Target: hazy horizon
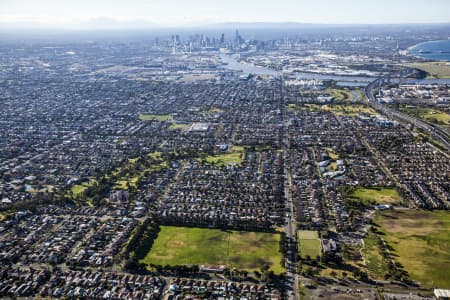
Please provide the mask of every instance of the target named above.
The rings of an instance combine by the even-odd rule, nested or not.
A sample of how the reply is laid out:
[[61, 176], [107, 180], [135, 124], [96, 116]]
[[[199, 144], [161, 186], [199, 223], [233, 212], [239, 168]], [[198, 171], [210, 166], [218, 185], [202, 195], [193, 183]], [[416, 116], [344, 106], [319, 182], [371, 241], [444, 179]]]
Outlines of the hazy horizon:
[[69, 29], [112, 29], [190, 27], [229, 23], [287, 23], [351, 25], [416, 24], [441, 24], [450, 22], [450, 1], [442, 0], [386, 0], [372, 1], [350, 0], [318, 0], [313, 2], [304, 0], [260, 1], [253, 0], [241, 1], [236, 0], [220, 1], [195, 0], [191, 1], [164, 0], [147, 0], [113, 1], [99, 0], [94, 2], [85, 0], [74, 1], [54, 0], [2, 0], [0, 4], [0, 28], [46, 28]]

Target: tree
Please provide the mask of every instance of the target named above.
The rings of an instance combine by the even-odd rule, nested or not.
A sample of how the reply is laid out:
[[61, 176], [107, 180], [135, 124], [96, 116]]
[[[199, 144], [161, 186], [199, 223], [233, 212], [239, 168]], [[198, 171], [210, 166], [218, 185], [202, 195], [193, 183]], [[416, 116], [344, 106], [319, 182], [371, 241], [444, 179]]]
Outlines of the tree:
[[261, 273], [256, 270], [254, 272], [255, 277], [259, 279], [261, 277]]
[[307, 267], [304, 272], [306, 276], [313, 277], [314, 277], [314, 272], [313, 268], [309, 267]]

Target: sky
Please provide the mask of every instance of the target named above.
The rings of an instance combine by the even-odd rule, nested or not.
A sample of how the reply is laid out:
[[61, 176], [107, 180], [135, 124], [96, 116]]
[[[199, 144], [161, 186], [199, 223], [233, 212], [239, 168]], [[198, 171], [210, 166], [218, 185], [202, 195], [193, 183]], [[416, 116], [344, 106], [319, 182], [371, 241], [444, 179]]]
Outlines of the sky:
[[89, 27], [116, 26], [186, 26], [230, 22], [293, 22], [327, 24], [387, 24], [410, 23], [450, 23], [450, 0], [269, 0], [92, 0], [0, 0], [0, 27], [10, 25], [27, 26], [61, 26], [71, 27], [84, 26]]

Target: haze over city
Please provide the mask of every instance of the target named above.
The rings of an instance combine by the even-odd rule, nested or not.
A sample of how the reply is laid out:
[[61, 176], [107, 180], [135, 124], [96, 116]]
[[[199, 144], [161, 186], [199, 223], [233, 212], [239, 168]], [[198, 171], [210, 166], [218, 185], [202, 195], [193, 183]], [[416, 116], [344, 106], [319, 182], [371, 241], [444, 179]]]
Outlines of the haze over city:
[[98, 0], [94, 1], [84, 0], [73, 1], [59, 0], [1, 0], [0, 5], [0, 26], [19, 27], [28, 27], [32, 26], [47, 27], [95, 29], [100, 28], [144, 28], [162, 26], [196, 26], [214, 23], [243, 22], [263, 22], [267, 23], [280, 22], [284, 23], [291, 22], [325, 24], [388, 24], [411, 23], [445, 23], [450, 21], [450, 2], [445, 0], [380, 0], [376, 1], [360, 0], [319, 0], [315, 1], [303, 0], [283, 0], [279, 1], [257, 0], [250, 0], [242, 1], [238, 0], [220, 1], [198, 0], [189, 1], [167, 0], [141, 0], [119, 1]]

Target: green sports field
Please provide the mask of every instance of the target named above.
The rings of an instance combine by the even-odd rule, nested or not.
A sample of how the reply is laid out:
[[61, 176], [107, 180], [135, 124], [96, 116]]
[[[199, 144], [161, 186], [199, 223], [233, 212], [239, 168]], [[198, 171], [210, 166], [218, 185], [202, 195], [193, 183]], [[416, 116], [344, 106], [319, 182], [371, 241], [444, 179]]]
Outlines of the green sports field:
[[321, 245], [319, 237], [317, 231], [299, 230], [298, 233], [298, 238], [300, 257], [305, 258], [309, 256], [311, 259], [315, 259], [316, 257], [321, 255]]
[[271, 233], [228, 231], [217, 229], [191, 228], [185, 227], [161, 226], [161, 230], [150, 251], [141, 262], [148, 265], [152, 264], [163, 265], [187, 265], [192, 264], [201, 265], [205, 264], [216, 265], [224, 265], [235, 268], [249, 271], [260, 270], [261, 266], [268, 265], [277, 275], [285, 271], [281, 264], [281, 254], [279, 250], [280, 235]]

